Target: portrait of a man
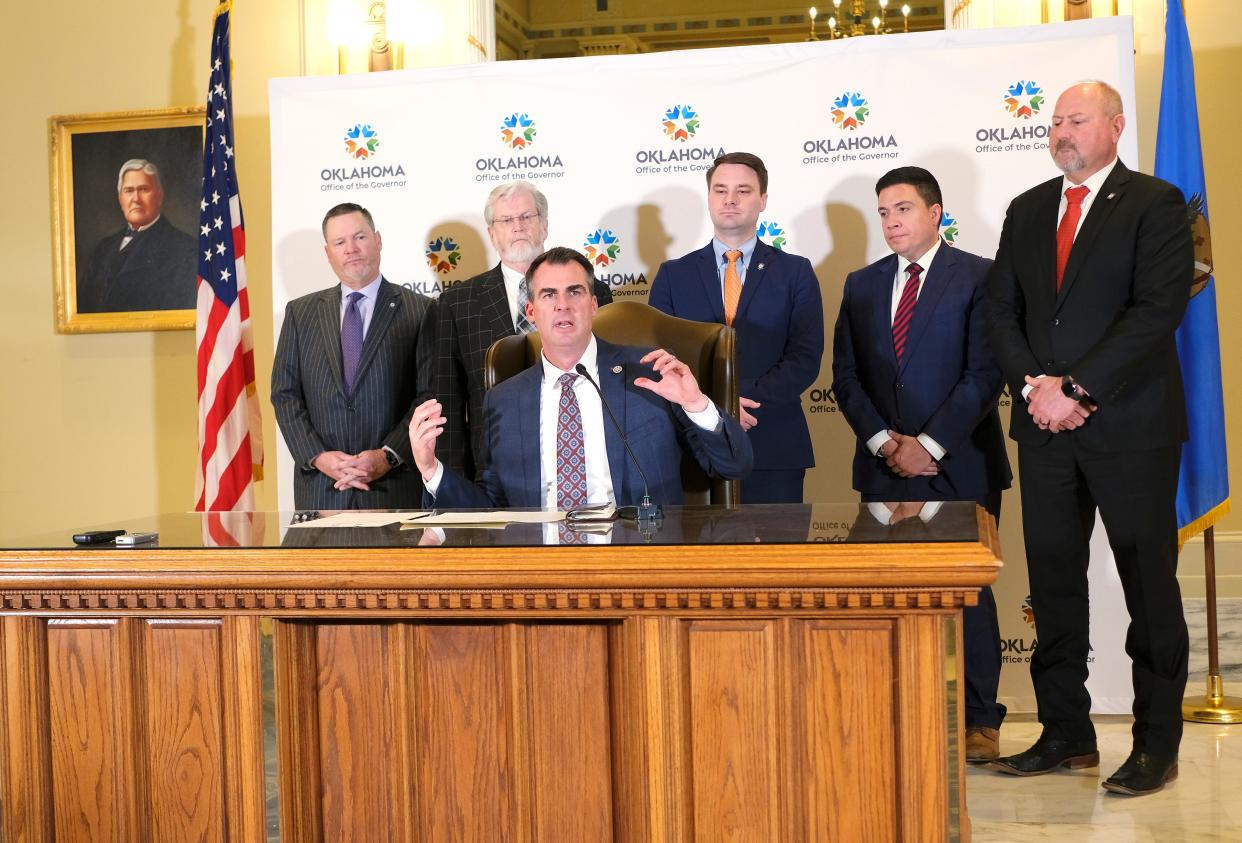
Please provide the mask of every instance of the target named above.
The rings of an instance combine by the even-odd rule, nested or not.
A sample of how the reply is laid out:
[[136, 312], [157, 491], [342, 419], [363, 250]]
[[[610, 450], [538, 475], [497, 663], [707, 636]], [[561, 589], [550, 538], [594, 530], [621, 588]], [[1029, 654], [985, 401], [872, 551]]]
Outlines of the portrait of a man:
[[176, 310], [194, 308], [197, 269], [196, 238], [172, 224], [163, 213], [165, 190], [159, 166], [146, 158], [130, 158], [120, 166], [116, 184], [117, 200], [122, 218], [116, 228], [97, 242], [87, 263], [79, 268], [76, 310], [81, 313]]

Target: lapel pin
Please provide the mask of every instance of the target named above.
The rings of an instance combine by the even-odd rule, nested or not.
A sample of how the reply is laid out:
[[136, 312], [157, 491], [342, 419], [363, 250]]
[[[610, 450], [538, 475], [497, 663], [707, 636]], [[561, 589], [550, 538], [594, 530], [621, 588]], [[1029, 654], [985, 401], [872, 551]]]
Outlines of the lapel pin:
[[623, 368], [621, 365], [614, 365], [611, 371], [615, 374], [619, 374], [622, 372]]
[[758, 271], [759, 270], [763, 270], [765, 265], [763, 263], [759, 263], [757, 266]]
[[1111, 192], [1107, 195], [1106, 199], [1111, 200], [1116, 196], [1115, 192]]
[[390, 301], [389, 304], [390, 309], [393, 308], [395, 308], [395, 302]]

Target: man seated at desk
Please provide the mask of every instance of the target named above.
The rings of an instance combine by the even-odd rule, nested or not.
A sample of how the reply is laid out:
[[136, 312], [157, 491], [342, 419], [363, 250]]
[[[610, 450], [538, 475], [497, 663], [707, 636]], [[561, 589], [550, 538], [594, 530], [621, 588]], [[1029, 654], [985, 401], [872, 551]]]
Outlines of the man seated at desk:
[[540, 362], [489, 391], [484, 400], [485, 449], [483, 474], [477, 484], [446, 468], [435, 456], [435, 442], [446, 422], [439, 401], [429, 400], [416, 408], [410, 424], [411, 448], [427, 490], [425, 503], [443, 508], [540, 508], [568, 510], [581, 505], [613, 501], [622, 506], [638, 504], [645, 486], [591, 380], [595, 380], [622, 428], [648, 481], [651, 500], [657, 504], [679, 504], [684, 499], [679, 469], [682, 449], [687, 449], [709, 475], [738, 479], [751, 471], [752, 449], [739, 424], [704, 396], [688, 366], [663, 348], [649, 352], [596, 339], [591, 330], [598, 304], [592, 292], [593, 269], [587, 258], [572, 249], [555, 247], [534, 259], [525, 278], [526, 316], [537, 327], [543, 348]]

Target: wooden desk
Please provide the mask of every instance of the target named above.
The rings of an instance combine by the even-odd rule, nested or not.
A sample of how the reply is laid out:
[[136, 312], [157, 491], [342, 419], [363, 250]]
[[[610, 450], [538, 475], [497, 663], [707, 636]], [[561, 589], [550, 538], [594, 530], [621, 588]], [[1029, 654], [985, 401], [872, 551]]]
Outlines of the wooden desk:
[[452, 535], [462, 546], [331, 547], [344, 544], [416, 545], [421, 533], [279, 530], [279, 517], [257, 515], [242, 548], [205, 548], [215, 527], [189, 515], [132, 526], [160, 528], [165, 547], [91, 551], [9, 541], [0, 553], [0, 751], [0, 838], [9, 841], [262, 841], [265, 835], [263, 663], [274, 676], [280, 830], [284, 841], [919, 841], [955, 839], [963, 812], [959, 613], [998, 572], [996, 534], [981, 509], [946, 504], [942, 532], [911, 541], [857, 544], [814, 525], [850, 523], [856, 506], [673, 511], [655, 544], [622, 527], [613, 546], [534, 546], [492, 530]]

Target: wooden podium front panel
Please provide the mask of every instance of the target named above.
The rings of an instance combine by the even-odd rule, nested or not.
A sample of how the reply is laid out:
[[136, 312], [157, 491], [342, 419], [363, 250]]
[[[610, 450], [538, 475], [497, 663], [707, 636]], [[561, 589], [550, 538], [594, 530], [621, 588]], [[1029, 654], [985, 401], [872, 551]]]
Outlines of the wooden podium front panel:
[[[277, 661], [304, 664], [308, 647], [314, 659], [314, 670], [286, 668], [277, 671], [297, 684], [280, 689], [282, 740], [293, 745], [282, 771], [283, 826], [294, 840], [363, 841], [453, 840], [468, 841], [572, 841], [613, 839], [612, 714], [608, 624], [421, 624], [400, 622], [379, 624], [278, 624]], [[295, 700], [313, 697], [311, 728], [298, 730]], [[322, 792], [319, 806], [306, 805], [306, 792]]]
[[[240, 635], [237, 628], [257, 624], [257, 618], [171, 619], [115, 618], [47, 619], [4, 617], [4, 698], [10, 712], [33, 708], [44, 713], [37, 719], [7, 723], [3, 741], [11, 763], [25, 750], [33, 763], [47, 757], [50, 774], [45, 782], [37, 769], [7, 771], [6, 823], [15, 840], [102, 841], [260, 839], [262, 832], [262, 759], [257, 672], [257, 638]], [[248, 641], [256, 645], [250, 654], [238, 650]]]

